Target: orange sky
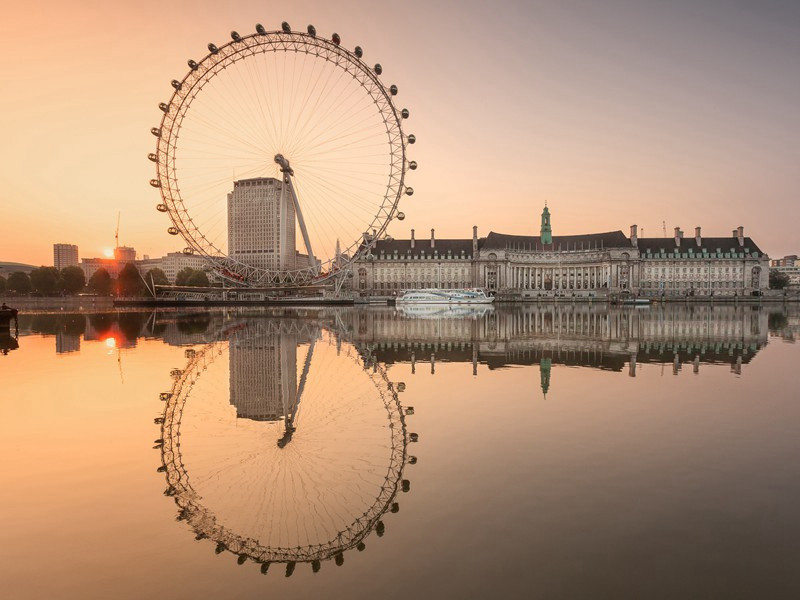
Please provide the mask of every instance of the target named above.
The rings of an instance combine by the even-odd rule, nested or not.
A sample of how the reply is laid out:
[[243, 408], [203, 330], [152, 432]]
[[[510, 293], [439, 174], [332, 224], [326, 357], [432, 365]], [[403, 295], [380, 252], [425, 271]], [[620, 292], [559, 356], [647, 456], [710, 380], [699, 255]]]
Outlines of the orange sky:
[[390, 227], [394, 237], [407, 236], [411, 226], [427, 235], [434, 226], [439, 237], [467, 237], [476, 223], [482, 236], [490, 231], [537, 234], [541, 207], [547, 198], [556, 234], [624, 229], [636, 222], [650, 237], [679, 224], [686, 232], [701, 224], [706, 235], [724, 235], [739, 224], [773, 257], [800, 250], [798, 234], [800, 107], [800, 9], [790, 1], [744, 2], [567, 1], [561, 2], [309, 2], [139, 2], [26, 2], [4, 6], [0, 32], [5, 47], [0, 59], [0, 116], [4, 141], [0, 169], [0, 260], [52, 265], [53, 242], [77, 243], [82, 257], [98, 256], [112, 244], [118, 211], [122, 214], [120, 241], [154, 257], [184, 246], [166, 233], [167, 217], [154, 211], [159, 195], [147, 184], [155, 169], [145, 156], [155, 148], [149, 128], [159, 123], [158, 103], [170, 97], [169, 81], [186, 73], [186, 59], [203, 57], [207, 42], [225, 43], [231, 29], [249, 33], [257, 22], [274, 29], [285, 19], [297, 30], [312, 22], [322, 36], [337, 31], [347, 47], [362, 45], [367, 59], [384, 64], [384, 82], [399, 85], [398, 103], [413, 111], [405, 130], [418, 136], [410, 154], [421, 166], [408, 180], [417, 193], [401, 203], [407, 219]]

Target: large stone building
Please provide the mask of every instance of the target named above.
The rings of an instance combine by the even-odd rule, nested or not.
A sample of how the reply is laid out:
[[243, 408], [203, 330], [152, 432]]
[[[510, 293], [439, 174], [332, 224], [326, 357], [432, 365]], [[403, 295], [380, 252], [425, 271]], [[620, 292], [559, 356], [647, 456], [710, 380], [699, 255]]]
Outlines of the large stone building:
[[685, 238], [679, 227], [672, 238], [639, 238], [634, 224], [628, 237], [622, 231], [553, 237], [549, 209], [545, 207], [542, 215], [540, 236], [509, 235], [492, 232], [479, 239], [476, 226], [471, 239], [436, 239], [432, 229], [430, 240], [417, 240], [412, 229], [410, 240], [375, 240], [368, 251], [355, 262], [352, 284], [355, 291], [365, 295], [392, 295], [404, 289], [481, 287], [508, 299], [521, 299], [548, 296], [593, 297], [613, 294], [655, 296], [675, 296], [750, 295], [768, 288], [768, 258], [751, 238], [745, 238], [742, 226], [733, 231], [730, 237], [703, 238], [699, 226], [693, 238]]

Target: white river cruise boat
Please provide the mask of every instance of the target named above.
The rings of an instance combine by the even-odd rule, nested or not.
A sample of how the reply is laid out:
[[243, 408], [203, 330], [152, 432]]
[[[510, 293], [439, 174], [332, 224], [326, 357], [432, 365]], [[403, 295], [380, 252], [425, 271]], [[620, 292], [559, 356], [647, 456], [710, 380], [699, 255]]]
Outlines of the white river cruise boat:
[[489, 304], [494, 301], [494, 297], [489, 296], [481, 289], [419, 289], [405, 290], [397, 297], [396, 302], [399, 305], [412, 304]]

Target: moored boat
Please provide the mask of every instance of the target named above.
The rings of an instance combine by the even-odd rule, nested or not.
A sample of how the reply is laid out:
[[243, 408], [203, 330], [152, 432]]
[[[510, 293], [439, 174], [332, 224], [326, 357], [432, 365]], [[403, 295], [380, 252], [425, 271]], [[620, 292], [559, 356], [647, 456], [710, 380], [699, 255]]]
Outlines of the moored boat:
[[398, 305], [407, 304], [490, 304], [494, 301], [494, 297], [488, 296], [483, 290], [478, 288], [466, 289], [433, 289], [415, 289], [405, 290], [397, 297], [396, 302]]

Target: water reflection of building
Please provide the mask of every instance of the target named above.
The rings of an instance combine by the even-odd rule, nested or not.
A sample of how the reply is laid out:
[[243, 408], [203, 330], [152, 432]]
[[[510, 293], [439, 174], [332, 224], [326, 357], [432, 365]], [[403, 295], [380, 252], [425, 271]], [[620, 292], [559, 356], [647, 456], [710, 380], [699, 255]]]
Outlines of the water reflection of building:
[[667, 305], [644, 309], [611, 308], [606, 305], [569, 305], [547, 303], [491, 311], [471, 319], [426, 318], [404, 319], [389, 311], [362, 312], [354, 315], [353, 333], [356, 339], [365, 344], [372, 359], [382, 362], [409, 362], [414, 373], [419, 362], [430, 363], [434, 373], [436, 361], [472, 362], [475, 374], [480, 363], [494, 369], [515, 365], [540, 366], [542, 387], [545, 391], [550, 386], [550, 365], [582, 366], [621, 372], [627, 368], [628, 374], [635, 377], [638, 363], [670, 364], [674, 374], [690, 363], [694, 373], [699, 372], [701, 363], [730, 365], [732, 372], [738, 373], [768, 341], [768, 313], [757, 308], [734, 306]]
[[236, 407], [237, 417], [261, 421], [272, 421], [285, 417], [297, 399], [297, 352], [299, 340], [298, 335], [275, 333], [251, 339], [233, 340], [230, 346], [230, 403]]
[[56, 353], [61, 354], [65, 353], [76, 352], [80, 350], [80, 335], [63, 332], [60, 331], [56, 333]]

